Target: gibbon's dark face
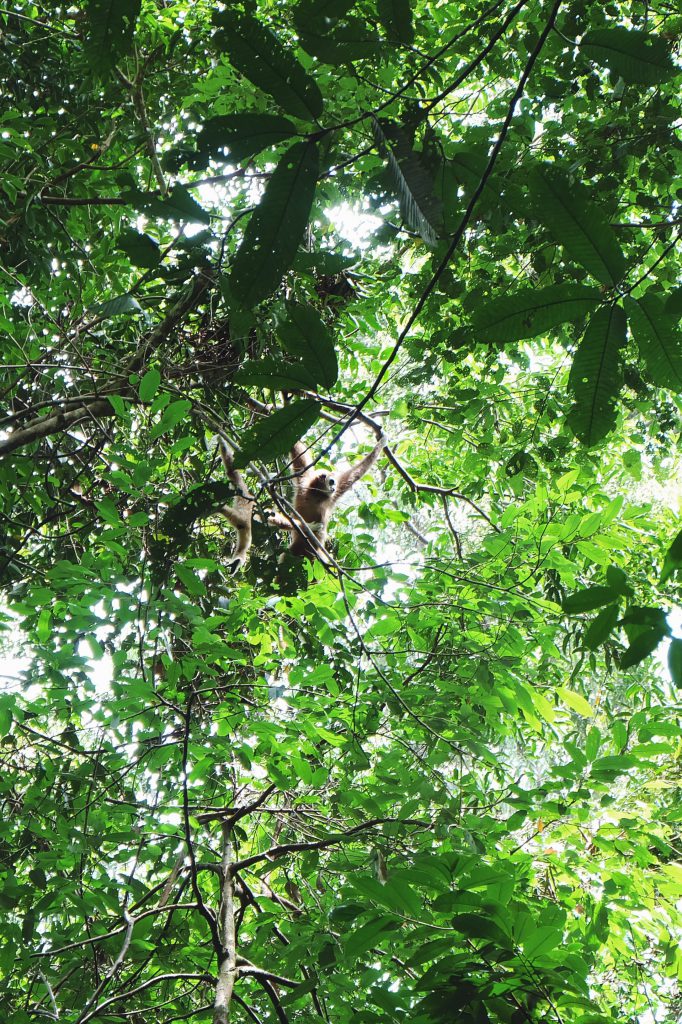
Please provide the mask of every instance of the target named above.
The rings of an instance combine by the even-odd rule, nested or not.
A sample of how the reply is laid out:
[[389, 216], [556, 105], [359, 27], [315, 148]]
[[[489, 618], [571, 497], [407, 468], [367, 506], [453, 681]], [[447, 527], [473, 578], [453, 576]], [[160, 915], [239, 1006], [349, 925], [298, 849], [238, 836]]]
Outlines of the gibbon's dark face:
[[334, 476], [326, 472], [320, 472], [311, 478], [308, 486], [310, 490], [320, 492], [327, 496], [333, 494], [336, 486], [336, 481]]

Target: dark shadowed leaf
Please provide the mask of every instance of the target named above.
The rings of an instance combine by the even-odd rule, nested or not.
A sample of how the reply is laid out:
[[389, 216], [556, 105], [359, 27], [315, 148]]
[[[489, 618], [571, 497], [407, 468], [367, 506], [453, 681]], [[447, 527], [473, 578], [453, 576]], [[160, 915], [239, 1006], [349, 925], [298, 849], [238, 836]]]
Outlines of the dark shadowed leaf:
[[300, 304], [290, 303], [287, 308], [288, 312], [287, 320], [278, 329], [278, 334], [286, 350], [292, 354], [300, 357], [307, 368], [315, 383], [330, 389], [338, 378], [338, 368], [333, 335], [323, 322], [319, 314], [314, 308]]
[[442, 211], [440, 203], [435, 194], [433, 184], [419, 156], [410, 146], [401, 126], [380, 121], [373, 117], [372, 123], [375, 140], [380, 151], [386, 156], [400, 202], [403, 214], [412, 228], [418, 232], [427, 244], [435, 246], [442, 224]]
[[621, 658], [620, 665], [623, 670], [634, 666], [638, 664], [654, 651], [667, 633], [659, 627], [649, 627], [644, 630], [635, 637]]
[[231, 10], [214, 14], [214, 23], [220, 27], [214, 38], [218, 47], [226, 52], [233, 66], [255, 85], [273, 97], [278, 104], [291, 115], [307, 121], [315, 120], [322, 114], [323, 104], [322, 96], [316, 82], [307, 73], [292, 53], [284, 47], [271, 31], [250, 15]]
[[525, 288], [511, 295], [492, 298], [473, 314], [471, 327], [477, 342], [482, 343], [514, 341], [537, 336], [563, 323], [582, 319], [598, 305], [600, 298], [599, 289], [573, 284], [562, 284], [539, 288]]
[[320, 408], [319, 403], [309, 398], [292, 402], [266, 418], [257, 422], [241, 436], [241, 447], [234, 457], [234, 465], [238, 468], [244, 468], [252, 458], [267, 461], [288, 453], [291, 448], [318, 419]]
[[125, 294], [109, 300], [99, 303], [90, 310], [101, 317], [106, 318], [112, 317], [127, 313], [140, 313], [142, 308], [133, 295]]
[[682, 317], [682, 286], [679, 286], [670, 293], [666, 299], [664, 309], [666, 314], [678, 318]]
[[319, 170], [318, 152], [315, 143], [299, 142], [290, 147], [282, 157], [271, 177], [260, 203], [251, 216], [242, 241], [233, 263], [230, 284], [234, 296], [245, 306], [255, 305], [276, 290], [284, 274], [291, 266], [309, 217]]
[[125, 229], [119, 236], [117, 245], [128, 257], [133, 265], [150, 269], [155, 267], [161, 262], [161, 253], [158, 244], [146, 234], [141, 234], [131, 229]]
[[239, 163], [266, 148], [273, 147], [296, 134], [296, 128], [293, 122], [282, 116], [269, 114], [244, 113], [228, 115], [212, 118], [205, 122], [202, 131], [197, 137], [197, 152], [216, 158], [228, 159], [234, 163]]
[[601, 585], [584, 589], [566, 597], [562, 603], [563, 611], [569, 615], [578, 614], [593, 610], [618, 600], [619, 594], [612, 587]]
[[385, 28], [389, 40], [406, 45], [411, 45], [414, 40], [414, 31], [411, 6], [409, 0], [378, 0], [377, 9], [380, 19]]
[[673, 638], [670, 643], [668, 654], [668, 665], [672, 681], [676, 687], [682, 688], [682, 639], [677, 638]]
[[587, 189], [580, 182], [572, 182], [567, 174], [560, 168], [546, 164], [530, 175], [529, 180], [530, 193], [536, 215], [548, 228], [554, 238], [574, 260], [586, 269], [591, 275], [604, 284], [613, 285], [622, 279], [626, 269], [625, 257], [607, 218], [601, 208], [593, 202]]
[[283, 360], [272, 357], [264, 357], [257, 360], [246, 361], [235, 376], [235, 384], [255, 386], [280, 390], [298, 390], [315, 388], [316, 380], [303, 362], [295, 363], [287, 363]]
[[568, 414], [567, 421], [574, 434], [588, 447], [603, 439], [616, 424], [616, 405], [622, 384], [621, 350], [626, 343], [626, 318], [622, 309], [617, 306], [599, 308], [591, 318], [574, 358], [570, 373], [568, 386], [575, 399], [575, 404]]
[[642, 31], [616, 26], [611, 28], [595, 29], [585, 34], [580, 43], [580, 51], [591, 60], [600, 65], [607, 67], [628, 82], [640, 83], [644, 85], [654, 85], [668, 80], [676, 75], [676, 68], [671, 58], [667, 42], [661, 38]]
[[89, 62], [94, 72], [98, 74], [110, 71], [121, 56], [129, 52], [132, 46], [136, 22], [140, 12], [141, 0], [88, 0], [86, 5], [87, 25], [88, 30], [85, 39], [85, 47]]
[[363, 19], [355, 17], [348, 17], [339, 22], [331, 29], [326, 25], [315, 22], [299, 28], [299, 44], [309, 53], [325, 63], [336, 65], [374, 57], [381, 50], [381, 41], [378, 35], [371, 31]]
[[618, 604], [611, 604], [602, 610], [590, 624], [586, 630], [584, 636], [584, 642], [586, 647], [591, 650], [596, 650], [609, 636], [617, 624], [619, 613]]
[[633, 335], [638, 347], [640, 355], [654, 384], [678, 392], [682, 391], [682, 333], [676, 318], [666, 313], [662, 299], [657, 295], [650, 292], [636, 300], [629, 298], [625, 298], [625, 305]]
[[661, 583], [665, 582], [674, 572], [682, 568], [682, 530], [676, 536], [665, 555], [661, 575]]
[[210, 215], [197, 202], [185, 187], [176, 184], [165, 196], [131, 190], [124, 194], [135, 208], [152, 216], [170, 220], [210, 224]]

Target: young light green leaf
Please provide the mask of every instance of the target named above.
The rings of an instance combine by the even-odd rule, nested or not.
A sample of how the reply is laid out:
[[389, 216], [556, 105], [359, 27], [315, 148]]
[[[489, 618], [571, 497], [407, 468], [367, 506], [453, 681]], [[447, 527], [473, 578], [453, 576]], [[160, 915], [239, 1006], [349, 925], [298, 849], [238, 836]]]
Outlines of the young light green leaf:
[[676, 318], [666, 313], [662, 298], [649, 292], [636, 300], [628, 297], [625, 302], [631, 328], [642, 359], [645, 364], [652, 382], [658, 386], [678, 392], [682, 392], [682, 333]]
[[284, 274], [291, 266], [309, 217], [319, 171], [318, 149], [314, 143], [302, 142], [295, 144], [284, 153], [271, 177], [260, 203], [251, 216], [239, 249], [234, 259], [229, 284], [234, 297], [245, 306], [253, 306], [276, 290]]
[[133, 42], [135, 27], [141, 9], [141, 0], [87, 0], [86, 6], [87, 32], [85, 38], [85, 51], [92, 70], [97, 74], [110, 71], [121, 56], [129, 52]]
[[236, 468], [244, 468], [252, 458], [267, 461], [289, 452], [294, 443], [302, 437], [318, 418], [320, 409], [319, 403], [309, 398], [292, 402], [264, 419], [258, 421], [242, 434], [240, 450], [234, 454], [234, 464]]
[[572, 258], [600, 282], [609, 285], [614, 285], [622, 279], [626, 269], [625, 257], [614, 232], [601, 208], [592, 200], [588, 191], [581, 183], [571, 181], [568, 175], [559, 167], [549, 164], [545, 164], [529, 175], [528, 182], [534, 211], [538, 218], [549, 230], [554, 238]]
[[235, 383], [244, 386], [255, 386], [280, 390], [289, 390], [314, 389], [317, 382], [304, 362], [287, 363], [283, 360], [272, 357], [264, 357], [257, 360], [250, 360], [244, 363], [234, 378]]
[[668, 654], [668, 666], [673, 684], [678, 688], [682, 688], [682, 639], [677, 638], [673, 638], [670, 643]]
[[290, 302], [287, 307], [287, 320], [280, 325], [277, 332], [286, 350], [293, 355], [301, 357], [315, 383], [329, 389], [334, 385], [338, 377], [338, 366], [333, 336], [322, 320], [318, 312], [312, 307]]
[[322, 115], [323, 105], [322, 95], [317, 85], [290, 51], [283, 46], [275, 35], [251, 15], [228, 9], [214, 14], [214, 23], [220, 28], [214, 38], [218, 47], [225, 50], [233, 66], [255, 85], [270, 95], [287, 113], [306, 121], [314, 121]]
[[621, 351], [627, 340], [625, 314], [619, 306], [599, 308], [590, 319], [584, 336], [575, 354], [569, 377], [568, 387], [575, 399], [575, 404], [568, 414], [567, 423], [577, 438], [588, 447], [597, 443], [611, 431], [616, 423], [616, 404], [622, 384]]
[[419, 156], [410, 146], [401, 126], [372, 118], [372, 127], [375, 140], [380, 151], [386, 156], [401, 204], [402, 211], [410, 226], [419, 233], [425, 242], [430, 245], [435, 245], [442, 225], [442, 210], [435, 193], [433, 183], [422, 164]]
[[161, 380], [161, 374], [157, 368], [151, 368], [145, 373], [140, 382], [138, 390], [138, 395], [141, 401], [145, 403], [151, 401], [159, 387]]
[[408, 46], [414, 42], [414, 30], [410, 0], [378, 0], [377, 7], [377, 12], [381, 21], [385, 28], [389, 40]]
[[564, 687], [558, 687], [557, 692], [565, 705], [581, 716], [588, 718], [593, 717], [595, 712], [591, 704], [581, 695]]
[[682, 530], [676, 536], [665, 555], [661, 575], [661, 583], [666, 582], [674, 572], [682, 568]]
[[583, 36], [580, 43], [580, 49], [588, 58], [618, 74], [627, 82], [639, 83], [645, 85], [654, 85], [670, 80], [677, 72], [671, 57], [668, 45], [664, 39], [639, 30], [628, 29], [622, 26], [592, 30]]
[[500, 295], [489, 300], [475, 312], [472, 318], [472, 330], [476, 336], [475, 340], [480, 343], [509, 342], [537, 336], [563, 323], [581, 319], [591, 312], [600, 302], [600, 293], [598, 289], [574, 284], [561, 284], [538, 288], [526, 288], [510, 295]]

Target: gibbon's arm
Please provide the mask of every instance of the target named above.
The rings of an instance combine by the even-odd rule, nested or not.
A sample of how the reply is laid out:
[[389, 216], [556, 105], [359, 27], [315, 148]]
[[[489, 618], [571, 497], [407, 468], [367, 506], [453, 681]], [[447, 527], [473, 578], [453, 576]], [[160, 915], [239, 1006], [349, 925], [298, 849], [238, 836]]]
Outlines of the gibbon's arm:
[[234, 467], [232, 457], [225, 444], [220, 442], [220, 452], [227, 476], [236, 489], [237, 494], [231, 507], [224, 506], [221, 511], [235, 529], [237, 534], [229, 568], [230, 574], [235, 574], [245, 564], [252, 542], [252, 519], [255, 502], [246, 485], [239, 471]]
[[336, 485], [333, 496], [334, 504], [358, 482], [376, 463], [386, 443], [385, 437], [381, 435], [373, 450], [360, 461], [337, 474]]
[[292, 470], [295, 475], [294, 481], [294, 485], [306, 474], [312, 469], [312, 464], [307, 447], [299, 440], [293, 446], [291, 453], [291, 466]]
[[296, 527], [292, 520], [287, 519], [280, 513], [277, 512], [272, 514], [268, 517], [268, 524], [276, 528], [292, 531], [296, 530]]

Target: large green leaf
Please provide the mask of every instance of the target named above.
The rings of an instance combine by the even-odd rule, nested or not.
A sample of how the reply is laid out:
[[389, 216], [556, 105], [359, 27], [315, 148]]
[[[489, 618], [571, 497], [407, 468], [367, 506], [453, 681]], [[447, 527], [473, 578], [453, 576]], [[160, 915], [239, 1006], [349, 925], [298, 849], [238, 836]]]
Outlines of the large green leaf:
[[214, 117], [205, 122], [202, 130], [197, 139], [197, 152], [211, 156], [228, 159], [233, 163], [239, 163], [266, 148], [273, 147], [296, 134], [296, 126], [289, 120], [279, 115], [250, 113]]
[[298, 390], [315, 388], [316, 381], [304, 362], [288, 363], [273, 357], [264, 357], [257, 360], [250, 360], [244, 363], [235, 376], [235, 383], [279, 390]]
[[146, 234], [141, 234], [131, 229], [126, 229], [118, 236], [117, 245], [128, 257], [135, 266], [151, 269], [155, 267], [160, 263], [162, 256], [158, 244]]
[[401, 126], [380, 121], [373, 117], [372, 122], [374, 136], [378, 147], [386, 156], [401, 204], [401, 209], [409, 225], [418, 232], [427, 244], [435, 246], [442, 223], [442, 212], [440, 203], [435, 194], [433, 183], [422, 164], [419, 156], [410, 146]]
[[598, 585], [586, 588], [567, 596], [562, 603], [563, 611], [568, 615], [581, 614], [614, 602], [618, 600], [620, 595], [613, 587], [602, 585]]
[[642, 31], [617, 26], [610, 28], [595, 29], [585, 34], [580, 43], [580, 49], [588, 58], [622, 76], [625, 81], [650, 85], [654, 85], [671, 79], [677, 72], [669, 51], [668, 45], [664, 39]]
[[272, 97], [281, 107], [293, 116], [309, 121], [319, 118], [323, 109], [323, 99], [317, 84], [307, 73], [292, 53], [283, 46], [272, 32], [250, 15], [231, 10], [214, 14], [214, 22], [220, 27], [214, 38], [218, 46], [226, 52], [233, 66], [254, 84]]
[[475, 312], [472, 318], [472, 328], [476, 342], [484, 343], [497, 342], [509, 342], [537, 336], [563, 323], [582, 319], [596, 307], [601, 299], [599, 289], [573, 284], [561, 284], [540, 288], [526, 288], [511, 295], [493, 298]]
[[410, 0], [378, 0], [377, 7], [377, 12], [390, 40], [405, 45], [411, 45], [414, 40], [414, 30]]
[[288, 314], [286, 321], [278, 327], [277, 332], [288, 352], [301, 358], [316, 383], [330, 389], [336, 382], [338, 375], [338, 367], [333, 336], [322, 320], [318, 312], [311, 307], [300, 304], [290, 303], [287, 308]]
[[242, 469], [253, 459], [269, 461], [289, 452], [295, 442], [300, 439], [317, 420], [320, 409], [319, 403], [309, 398], [292, 402], [263, 420], [260, 420], [242, 434], [240, 450], [234, 456], [234, 466]]
[[591, 275], [604, 284], [613, 285], [622, 279], [626, 269], [625, 258], [614, 232], [602, 210], [592, 201], [587, 190], [579, 182], [572, 182], [567, 174], [560, 168], [547, 164], [529, 176], [529, 187], [536, 215], [548, 228], [555, 239], [575, 261], [585, 268]]
[[319, 160], [317, 146], [311, 142], [296, 143], [283, 154], [267, 186], [261, 202], [251, 216], [240, 247], [233, 261], [230, 285], [233, 294], [244, 306], [254, 305], [275, 291], [285, 273], [291, 266], [308, 220], [319, 172]]
[[121, 56], [130, 51], [133, 40], [135, 27], [141, 6], [141, 0], [88, 0], [86, 5], [87, 31], [85, 38], [85, 48], [90, 65], [96, 73], [107, 72], [111, 70]]
[[184, 222], [210, 224], [210, 215], [194, 198], [184, 186], [177, 184], [166, 195], [162, 196], [136, 189], [128, 190], [122, 194], [134, 207], [150, 216]]
[[682, 391], [682, 337], [677, 318], [665, 312], [663, 300], [657, 295], [649, 292], [636, 300], [626, 297], [625, 304], [631, 329], [641, 357], [654, 384], [678, 392]]
[[304, 27], [299, 28], [299, 44], [309, 53], [325, 63], [336, 65], [372, 57], [379, 53], [382, 44], [378, 35], [369, 30], [365, 21], [356, 17], [348, 17], [330, 29], [327, 25], [314, 22]]
[[587, 446], [594, 445], [614, 428], [616, 421], [616, 404], [622, 384], [621, 350], [627, 341], [627, 326], [624, 311], [618, 306], [599, 308], [591, 318], [584, 336], [580, 343], [571, 368], [568, 385], [575, 399], [575, 404], [568, 415], [567, 422], [574, 434]]

